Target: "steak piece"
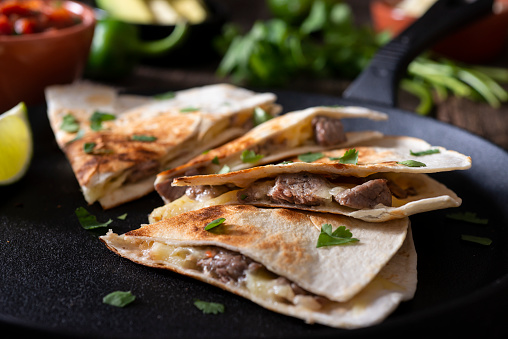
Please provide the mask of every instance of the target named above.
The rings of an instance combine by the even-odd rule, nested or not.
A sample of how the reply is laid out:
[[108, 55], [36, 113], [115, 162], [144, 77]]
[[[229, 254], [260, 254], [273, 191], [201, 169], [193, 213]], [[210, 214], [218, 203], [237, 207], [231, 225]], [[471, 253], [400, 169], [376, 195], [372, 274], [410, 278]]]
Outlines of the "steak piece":
[[134, 183], [147, 178], [159, 172], [159, 163], [155, 160], [148, 160], [150, 161], [143, 162], [136, 165], [131, 168], [131, 171], [126, 179], [126, 183]]
[[[175, 200], [186, 194], [187, 187], [179, 186], [172, 186], [172, 178], [168, 178], [168, 179], [155, 185], [156, 190], [160, 196], [165, 198], [170, 202]], [[199, 169], [191, 168], [184, 173], [184, 176], [191, 176], [200, 174]]]
[[322, 203], [327, 199], [317, 193], [324, 189], [329, 190], [329, 181], [320, 176], [308, 173], [296, 173], [294, 174], [284, 174], [280, 175], [276, 178], [274, 187], [270, 191], [268, 195], [274, 202], [296, 204], [312, 206], [320, 205]]
[[236, 282], [241, 278], [245, 276], [246, 271], [255, 270], [261, 267], [261, 265], [239, 253], [237, 253], [230, 251], [221, 249], [219, 250], [215, 250], [211, 257], [198, 260], [196, 265], [205, 271], [205, 272], [214, 274], [220, 280], [225, 283], [232, 281]]
[[197, 185], [199, 186], [191, 186], [186, 188], [185, 193], [190, 199], [198, 201], [205, 201], [216, 197], [228, 191], [228, 189], [224, 186]]
[[386, 206], [391, 206], [392, 196], [387, 184], [387, 179], [373, 179], [353, 188], [344, 190], [333, 197], [335, 201], [341, 205], [357, 209], [368, 208], [372, 208], [378, 204], [382, 204]]
[[330, 146], [337, 145], [347, 140], [343, 125], [340, 119], [337, 119], [324, 116], [315, 116], [312, 121], [312, 125], [314, 129], [314, 134], [315, 140], [319, 145], [324, 146]]

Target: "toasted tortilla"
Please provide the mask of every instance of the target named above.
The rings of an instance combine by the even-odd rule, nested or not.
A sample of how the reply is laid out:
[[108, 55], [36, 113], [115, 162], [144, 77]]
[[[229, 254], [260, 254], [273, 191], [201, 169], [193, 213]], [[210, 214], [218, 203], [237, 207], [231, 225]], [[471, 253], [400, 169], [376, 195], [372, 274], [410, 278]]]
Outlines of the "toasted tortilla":
[[[119, 235], [110, 232], [101, 238], [110, 249], [121, 256], [143, 265], [171, 270], [211, 284], [244, 297], [268, 309], [302, 319], [309, 323], [315, 322], [336, 327], [353, 328], [367, 326], [381, 321], [396, 308], [400, 301], [412, 298], [416, 287], [416, 254], [408, 228], [409, 219], [405, 218], [383, 223], [368, 223], [355, 219], [337, 215], [306, 213], [283, 209], [262, 209], [251, 206], [215, 206], [187, 213]], [[261, 265], [261, 269], [245, 270], [239, 279], [227, 280], [196, 265], [197, 260], [210, 257], [208, 252], [220, 249], [240, 254]], [[331, 224], [334, 229], [345, 225], [360, 242], [348, 245], [316, 247], [322, 224]], [[224, 223], [210, 231], [203, 230], [206, 224], [221, 217], [226, 219]], [[291, 282], [307, 292], [300, 294], [289, 288]]]
[[[154, 222], [186, 211], [219, 204], [249, 204], [265, 207], [280, 207], [345, 215], [371, 222], [379, 222], [408, 216], [427, 211], [460, 206], [462, 201], [453, 191], [424, 173], [430, 173], [455, 170], [464, 170], [471, 167], [471, 158], [463, 154], [437, 146], [433, 146], [420, 139], [402, 136], [384, 136], [386, 137], [365, 142], [354, 148], [358, 153], [358, 164], [342, 164], [336, 159], [342, 157], [348, 149], [340, 149], [322, 152], [323, 158], [308, 163], [295, 158], [290, 162], [281, 164], [260, 166], [249, 169], [222, 174], [181, 177], [173, 179], [173, 186], [205, 186], [228, 187], [229, 191], [220, 196], [209, 199], [190, 199], [185, 196], [173, 202], [155, 209], [149, 216], [149, 221]], [[343, 206], [332, 199], [332, 190], [323, 193], [327, 200], [322, 204], [311, 206], [299, 204], [275, 202], [268, 195], [254, 200], [249, 199], [249, 187], [259, 186], [266, 191], [278, 175], [290, 173], [313, 173], [340, 183], [332, 185], [335, 190], [353, 187], [349, 184], [342, 185], [340, 181], [353, 177], [368, 179], [386, 179], [406, 191], [412, 192], [405, 197], [392, 196], [391, 206], [379, 204], [373, 207], [360, 209]], [[415, 160], [426, 164], [426, 167], [410, 167], [399, 163], [408, 160]], [[421, 156], [410, 155], [412, 153], [426, 151], [437, 148], [438, 153]]]
[[[276, 98], [273, 93], [264, 93], [260, 94], [230, 85], [224, 84], [213, 85], [175, 92], [173, 98], [158, 100], [154, 98], [130, 95], [120, 95], [115, 88], [87, 82], [73, 84], [52, 86], [46, 89], [46, 99], [48, 106], [48, 116], [58, 144], [69, 160], [86, 200], [90, 204], [99, 201], [103, 208], [107, 209], [138, 198], [154, 190], [153, 183], [158, 173], [164, 169], [182, 164], [211, 146], [217, 146], [246, 132], [253, 126], [252, 117], [255, 108], [260, 107], [275, 115], [281, 108], [274, 103]], [[102, 129], [98, 131], [92, 129], [90, 119], [95, 112], [112, 114], [116, 119], [102, 122]], [[72, 116], [79, 125], [79, 132], [67, 132], [62, 127], [63, 117]], [[85, 152], [84, 145], [95, 145], [92, 152]], [[133, 140], [137, 137], [143, 140]]]
[[[226, 167], [231, 171], [236, 171], [273, 162], [285, 158], [308, 152], [314, 152], [337, 147], [345, 147], [366, 141], [382, 137], [382, 133], [375, 131], [346, 132], [346, 140], [334, 145], [320, 145], [316, 140], [312, 122], [315, 117], [320, 116], [329, 117], [334, 119], [357, 118], [366, 118], [376, 120], [387, 120], [386, 114], [359, 107], [312, 107], [304, 110], [291, 112], [277, 117], [255, 127], [246, 134], [219, 147], [198, 156], [186, 163], [175, 168], [171, 168], [158, 174], [155, 183], [155, 188], [166, 204], [180, 196], [171, 191], [171, 179], [199, 170], [199, 174], [214, 174]], [[247, 150], [261, 156], [256, 160], [242, 161], [242, 153]]]

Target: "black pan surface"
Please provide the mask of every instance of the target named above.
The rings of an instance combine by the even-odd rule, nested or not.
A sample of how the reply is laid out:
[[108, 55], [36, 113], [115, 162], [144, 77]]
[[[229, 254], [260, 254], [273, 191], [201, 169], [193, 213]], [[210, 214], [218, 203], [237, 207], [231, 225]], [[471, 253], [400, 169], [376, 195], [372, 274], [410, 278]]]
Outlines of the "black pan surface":
[[[367, 122], [361, 119], [344, 122], [349, 130], [376, 129], [388, 134], [415, 136], [471, 156], [474, 164], [470, 170], [431, 175], [445, 184], [464, 199], [460, 208], [429, 212], [411, 217], [414, 240], [418, 256], [418, 288], [414, 299], [404, 303], [381, 324], [359, 330], [341, 330], [318, 325], [309, 325], [300, 320], [266, 310], [247, 300], [214, 287], [174, 273], [135, 264], [112, 253], [97, 239], [102, 232], [85, 231], [79, 224], [74, 212], [77, 207], [86, 205], [69, 164], [57, 146], [46, 116], [46, 107], [29, 108], [35, 143], [34, 159], [26, 176], [16, 184], [0, 188], [0, 337], [25, 334], [100, 338], [236, 338], [241, 337], [274, 338], [301, 338], [305, 337], [362, 338], [382, 335], [407, 338], [451, 335], [455, 338], [480, 335], [485, 338], [496, 338], [508, 334], [508, 233], [508, 153], [487, 141], [452, 126], [396, 109], [380, 109], [390, 115], [389, 122]], [[143, 198], [105, 212], [96, 204], [86, 208], [100, 221], [113, 220], [110, 226], [116, 233], [123, 233], [147, 222], [147, 216], [154, 208], [162, 205], [162, 201], [155, 192]], [[345, 100], [335, 97], [283, 91], [277, 93], [286, 112], [316, 105], [348, 104]], [[104, 295], [117, 290], [130, 290], [138, 299], [123, 309], [101, 303]], [[226, 313], [218, 315], [205, 315], [192, 305], [195, 298], [225, 304]], [[489, 219], [486, 226], [448, 219], [449, 212], [475, 212], [479, 217]], [[461, 233], [492, 238], [492, 245], [486, 246], [461, 240]], [[124, 221], [116, 218], [124, 213], [128, 214]]]

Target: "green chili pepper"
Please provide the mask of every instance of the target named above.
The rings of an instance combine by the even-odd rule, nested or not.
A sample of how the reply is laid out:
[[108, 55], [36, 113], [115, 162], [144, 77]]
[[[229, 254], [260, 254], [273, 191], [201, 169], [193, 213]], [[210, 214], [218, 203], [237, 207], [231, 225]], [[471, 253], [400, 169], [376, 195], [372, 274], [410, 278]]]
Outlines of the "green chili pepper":
[[181, 23], [177, 24], [171, 34], [164, 39], [153, 41], [140, 41], [138, 28], [135, 25], [108, 17], [97, 20], [93, 39], [87, 64], [85, 70], [86, 77], [94, 79], [107, 80], [114, 80], [125, 76], [131, 73], [141, 57], [154, 57], [163, 55], [168, 53], [186, 37], [189, 27], [188, 23]]

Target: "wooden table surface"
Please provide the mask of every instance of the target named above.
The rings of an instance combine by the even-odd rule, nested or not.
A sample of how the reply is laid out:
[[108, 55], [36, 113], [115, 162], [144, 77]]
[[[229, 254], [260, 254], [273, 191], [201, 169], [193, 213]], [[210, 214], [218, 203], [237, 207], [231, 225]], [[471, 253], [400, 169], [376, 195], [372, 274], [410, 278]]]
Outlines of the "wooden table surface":
[[[454, 97], [450, 97], [444, 101], [439, 103], [432, 114], [433, 118], [455, 125], [482, 137], [503, 148], [508, 151], [508, 103], [504, 103], [501, 108], [495, 109], [484, 103], [479, 103]], [[162, 89], [160, 88], [177, 89], [186, 88], [221, 82], [230, 82], [229, 78], [220, 78], [215, 75], [215, 70], [218, 64], [218, 60], [210, 60], [210, 62], [197, 65], [180, 65], [176, 64], [162, 67], [147, 65], [140, 65], [135, 71], [133, 75], [117, 84], [129, 90]], [[240, 25], [246, 30], [250, 28], [255, 20], [271, 18], [264, 0], [218, 0], [230, 14], [230, 20]], [[335, 95], [340, 96], [349, 83], [346, 79], [329, 79], [323, 80], [303, 79], [293, 82], [285, 88], [308, 92]], [[370, 24], [369, 0], [346, 0], [351, 5], [357, 24]], [[417, 104], [417, 100], [409, 94], [401, 92], [399, 96], [398, 107], [413, 112]], [[508, 41], [503, 54], [488, 65], [508, 67]]]

